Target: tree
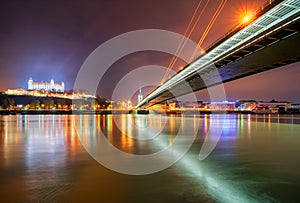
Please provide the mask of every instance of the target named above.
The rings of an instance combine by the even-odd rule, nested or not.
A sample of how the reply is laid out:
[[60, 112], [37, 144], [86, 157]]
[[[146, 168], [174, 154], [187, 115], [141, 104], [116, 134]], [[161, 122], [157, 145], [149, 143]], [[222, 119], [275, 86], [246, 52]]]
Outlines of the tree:
[[62, 109], [66, 104], [66, 103], [65, 99], [61, 99], [57, 100], [57, 105], [58, 109]]
[[4, 99], [3, 102], [2, 106], [5, 110], [6, 109], [9, 107], [8, 99]]
[[40, 101], [38, 100], [33, 100], [30, 105], [32, 107], [30, 108], [38, 109], [40, 106]]
[[43, 104], [44, 104], [46, 109], [52, 109], [54, 106], [54, 100], [52, 99], [48, 98], [44, 100], [43, 99]]
[[4, 109], [12, 109], [14, 106], [15, 102], [13, 98], [8, 98], [4, 99], [2, 106]]
[[104, 109], [108, 108], [108, 106], [112, 103], [110, 101], [104, 98], [101, 98], [98, 94], [96, 100], [98, 104], [99, 105], [100, 105], [102, 109]]

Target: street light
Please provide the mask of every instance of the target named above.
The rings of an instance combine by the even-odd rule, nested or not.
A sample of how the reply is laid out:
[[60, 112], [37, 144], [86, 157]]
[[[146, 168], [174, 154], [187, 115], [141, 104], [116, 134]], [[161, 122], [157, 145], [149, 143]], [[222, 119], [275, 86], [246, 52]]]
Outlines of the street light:
[[242, 17], [242, 22], [243, 24], [247, 24], [251, 22], [252, 21], [254, 17], [253, 13], [247, 12], [248, 13], [244, 13]]

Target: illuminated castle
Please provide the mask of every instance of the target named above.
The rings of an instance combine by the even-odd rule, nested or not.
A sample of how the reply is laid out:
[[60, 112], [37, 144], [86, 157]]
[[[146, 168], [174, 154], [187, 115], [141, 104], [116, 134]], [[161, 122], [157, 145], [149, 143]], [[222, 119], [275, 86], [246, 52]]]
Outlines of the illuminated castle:
[[33, 82], [33, 79], [31, 78], [29, 78], [28, 83], [28, 90], [40, 90], [54, 92], [64, 92], [65, 90], [65, 86], [63, 81], [61, 84], [54, 83], [54, 82], [53, 78], [50, 82]]

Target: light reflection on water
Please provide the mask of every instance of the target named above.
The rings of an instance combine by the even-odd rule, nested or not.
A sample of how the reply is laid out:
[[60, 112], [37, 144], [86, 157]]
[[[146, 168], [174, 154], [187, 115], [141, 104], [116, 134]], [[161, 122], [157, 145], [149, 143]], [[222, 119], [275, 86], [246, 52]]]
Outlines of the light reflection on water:
[[[272, 202], [281, 201], [298, 202], [300, 194], [300, 175], [298, 175], [300, 159], [299, 116], [279, 115], [232, 115], [220, 115], [224, 123], [222, 137], [213, 153], [205, 161], [198, 161], [198, 155], [202, 144], [210, 129], [211, 115], [193, 115], [186, 117], [153, 115], [145, 116], [123, 115], [63, 115], [59, 116], [49, 115], [0, 116], [0, 150], [1, 154], [0, 171], [0, 197], [7, 198], [14, 201], [78, 201], [83, 200], [88, 196], [93, 201], [107, 200], [128, 202], [132, 201], [157, 202], [197, 202], [202, 201], [217, 202]], [[110, 171], [99, 165], [89, 156], [81, 145], [74, 124], [74, 120], [79, 121], [77, 127], [81, 133], [92, 136], [84, 138], [93, 143], [101, 142], [99, 134], [101, 130], [112, 144], [125, 152], [133, 154], [149, 154], [160, 150], [166, 146], [171, 145], [180, 129], [181, 133], [196, 132], [197, 139], [191, 149], [182, 160], [164, 171], [153, 175], [136, 177], [122, 175]], [[158, 132], [162, 132], [158, 136], [160, 142], [156, 142], [151, 135]], [[149, 125], [153, 127], [154, 131], [149, 133], [143, 129]], [[117, 184], [120, 190], [113, 191]], [[198, 133], [196, 127], [199, 123], [200, 127]], [[139, 140], [144, 135], [145, 140]]]

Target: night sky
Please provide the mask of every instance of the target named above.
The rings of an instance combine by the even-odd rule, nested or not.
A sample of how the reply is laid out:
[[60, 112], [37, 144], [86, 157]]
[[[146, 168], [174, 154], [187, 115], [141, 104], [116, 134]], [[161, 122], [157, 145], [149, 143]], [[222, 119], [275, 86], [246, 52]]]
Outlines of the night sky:
[[[0, 92], [10, 88], [26, 88], [28, 78], [32, 76], [35, 81], [48, 81], [53, 78], [58, 82], [64, 81], [68, 90], [72, 89], [75, 78], [80, 67], [89, 54], [102, 43], [111, 38], [126, 32], [142, 29], [163, 29], [183, 34], [195, 8], [199, 1], [195, 0], [104, 0], [100, 1], [68, 0], [64, 1], [58, 0], [35, 0], [19, 1], [8, 0], [0, 2]], [[300, 63], [294, 64], [231, 82], [225, 85], [228, 100], [246, 99], [269, 100], [273, 99], [300, 102], [299, 86]], [[110, 97], [112, 88], [124, 74], [137, 67], [152, 64], [167, 66], [172, 57], [167, 54], [152, 52], [142, 52], [121, 59], [114, 64], [101, 82], [99, 87], [106, 86], [100, 90], [101, 97]], [[239, 23], [241, 12], [246, 9], [254, 11], [263, 4], [266, 0], [228, 0], [225, 6], [202, 45], [204, 49], [232, 28]], [[203, 16], [192, 34], [191, 39], [197, 42], [202, 34], [213, 14], [221, 1], [214, 0], [209, 2]], [[199, 95], [206, 99], [205, 90]], [[175, 66], [176, 68], [183, 64], [180, 60]]]

